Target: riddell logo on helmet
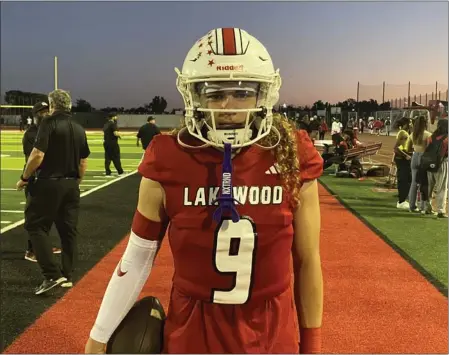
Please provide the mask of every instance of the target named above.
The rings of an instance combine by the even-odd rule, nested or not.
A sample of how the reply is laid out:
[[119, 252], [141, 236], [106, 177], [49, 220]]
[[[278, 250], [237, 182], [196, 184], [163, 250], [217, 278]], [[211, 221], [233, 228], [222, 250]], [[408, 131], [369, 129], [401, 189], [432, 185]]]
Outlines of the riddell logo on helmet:
[[243, 65], [217, 65], [216, 68], [217, 71], [243, 71]]

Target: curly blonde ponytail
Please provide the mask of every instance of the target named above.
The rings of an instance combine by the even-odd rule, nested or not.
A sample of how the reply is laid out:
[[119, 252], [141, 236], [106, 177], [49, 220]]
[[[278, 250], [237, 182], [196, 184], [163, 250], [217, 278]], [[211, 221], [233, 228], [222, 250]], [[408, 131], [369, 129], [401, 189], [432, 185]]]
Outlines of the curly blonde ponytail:
[[[280, 114], [273, 114], [273, 124], [278, 130], [281, 136], [280, 142], [272, 151], [276, 161], [278, 171], [281, 177], [284, 189], [289, 193], [291, 206], [296, 207], [299, 203], [299, 191], [301, 186], [300, 175], [300, 166], [297, 153], [297, 128], [287, 118]], [[270, 134], [258, 142], [260, 145], [267, 146], [275, 144], [278, 138], [274, 132], [270, 132]]]

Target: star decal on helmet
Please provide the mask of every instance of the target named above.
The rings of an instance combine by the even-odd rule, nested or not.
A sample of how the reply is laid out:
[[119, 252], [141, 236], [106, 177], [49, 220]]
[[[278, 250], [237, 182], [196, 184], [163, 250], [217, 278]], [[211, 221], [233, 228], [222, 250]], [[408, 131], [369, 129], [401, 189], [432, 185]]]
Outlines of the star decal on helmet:
[[213, 59], [208, 61], [208, 65], [211, 66], [216, 63], [214, 61]]

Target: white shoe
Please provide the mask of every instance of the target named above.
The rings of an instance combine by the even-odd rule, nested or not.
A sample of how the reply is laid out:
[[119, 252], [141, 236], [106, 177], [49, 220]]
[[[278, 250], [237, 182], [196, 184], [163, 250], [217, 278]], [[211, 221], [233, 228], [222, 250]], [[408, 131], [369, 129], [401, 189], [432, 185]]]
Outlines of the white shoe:
[[73, 285], [72, 281], [66, 280], [68, 281], [63, 282], [61, 285], [62, 288], [69, 288], [73, 287]]
[[409, 202], [407, 201], [405, 201], [401, 203], [397, 202], [397, 208], [400, 209], [408, 210], [410, 209]]

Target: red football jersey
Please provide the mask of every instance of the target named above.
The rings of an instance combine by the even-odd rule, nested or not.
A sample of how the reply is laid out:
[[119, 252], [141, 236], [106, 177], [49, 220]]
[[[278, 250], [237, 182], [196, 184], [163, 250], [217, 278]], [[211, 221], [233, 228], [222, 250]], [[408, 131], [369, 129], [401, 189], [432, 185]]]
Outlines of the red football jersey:
[[[174, 260], [175, 272], [173, 282], [178, 290], [188, 296], [202, 300], [225, 304], [243, 304], [250, 300], [268, 299], [285, 291], [291, 282], [290, 260], [293, 237], [293, 215], [288, 203], [287, 192], [283, 190], [272, 152], [253, 146], [241, 150], [233, 159], [233, 170], [232, 181], [234, 198], [240, 202], [236, 207], [241, 217], [237, 224], [228, 219], [218, 224], [211, 218], [217, 206], [213, 203], [218, 196], [221, 182], [223, 153], [213, 148], [197, 149], [187, 149], [180, 146], [174, 136], [160, 135], [155, 137], [146, 151], [139, 168], [142, 176], [159, 182], [166, 192], [166, 211], [170, 220], [168, 236]], [[301, 179], [303, 182], [318, 178], [322, 172], [324, 162], [305, 131], [297, 132]]]

